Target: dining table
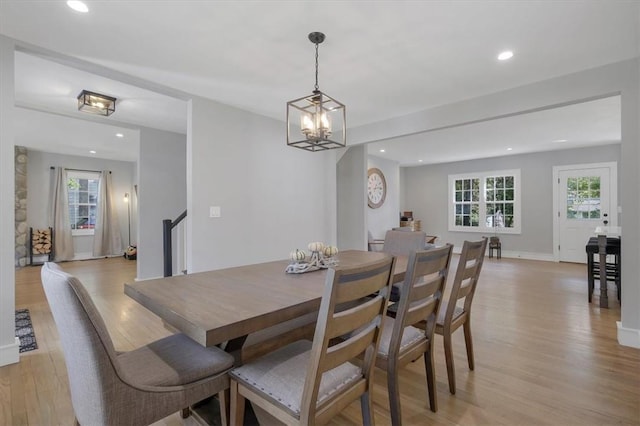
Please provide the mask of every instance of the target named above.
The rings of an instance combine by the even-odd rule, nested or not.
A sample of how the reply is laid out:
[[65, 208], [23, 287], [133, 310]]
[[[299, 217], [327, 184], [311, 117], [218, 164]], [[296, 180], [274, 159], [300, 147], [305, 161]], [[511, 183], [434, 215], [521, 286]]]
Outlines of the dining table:
[[[165, 326], [183, 333], [204, 346], [219, 346], [234, 356], [236, 367], [248, 359], [268, 352], [299, 338], [312, 338], [315, 322], [324, 290], [327, 270], [323, 268], [302, 273], [287, 273], [288, 260], [273, 261], [129, 283], [124, 284], [124, 292], [163, 320]], [[335, 255], [336, 269], [363, 266], [389, 256], [385, 253], [354, 250], [345, 250]], [[196, 423], [207, 425], [220, 423], [220, 407], [216, 397], [212, 397], [190, 407]], [[393, 277], [394, 284], [403, 281], [407, 265], [407, 257], [396, 256]], [[257, 421], [251, 405], [247, 404], [244, 418]], [[260, 336], [255, 343], [250, 337]]]
[[[318, 311], [325, 286], [327, 270], [323, 269], [301, 273], [287, 273], [288, 260], [273, 261], [129, 283], [125, 283], [123, 292], [163, 320], [167, 324], [204, 346], [223, 346], [226, 351], [233, 352], [241, 349], [248, 335], [311, 313]], [[384, 253], [355, 250], [346, 250], [336, 254], [337, 268], [363, 266], [390, 255]], [[393, 283], [403, 281], [408, 259], [398, 257], [395, 266]]]

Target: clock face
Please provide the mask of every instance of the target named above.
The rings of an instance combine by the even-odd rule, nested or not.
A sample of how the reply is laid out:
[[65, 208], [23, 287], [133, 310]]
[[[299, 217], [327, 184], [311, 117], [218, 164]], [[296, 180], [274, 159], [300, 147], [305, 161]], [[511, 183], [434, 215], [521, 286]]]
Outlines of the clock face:
[[382, 171], [376, 168], [372, 168], [368, 170], [368, 186], [367, 190], [368, 198], [368, 206], [371, 208], [379, 208], [384, 203], [386, 196], [386, 181], [382, 172]]

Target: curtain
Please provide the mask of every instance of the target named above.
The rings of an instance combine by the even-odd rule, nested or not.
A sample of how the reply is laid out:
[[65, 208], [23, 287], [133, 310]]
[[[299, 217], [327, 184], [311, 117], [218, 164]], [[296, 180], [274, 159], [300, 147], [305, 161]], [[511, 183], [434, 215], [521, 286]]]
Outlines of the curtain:
[[67, 174], [63, 167], [55, 167], [52, 191], [49, 224], [54, 229], [54, 260], [59, 261], [72, 260], [74, 257], [74, 251], [71, 227], [69, 216]]
[[121, 255], [123, 251], [121, 235], [117, 211], [113, 200], [112, 191], [111, 172], [104, 170], [102, 174], [99, 185], [96, 218], [96, 223], [94, 231], [93, 257], [97, 257], [113, 255]]

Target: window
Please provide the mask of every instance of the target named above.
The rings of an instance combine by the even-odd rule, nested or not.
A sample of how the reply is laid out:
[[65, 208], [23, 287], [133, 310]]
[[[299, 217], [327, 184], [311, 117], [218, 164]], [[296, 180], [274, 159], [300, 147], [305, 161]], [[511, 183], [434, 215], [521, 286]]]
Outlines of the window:
[[600, 176], [586, 176], [582, 177], [571, 177], [567, 178], [567, 211], [566, 215], [567, 219], [600, 219], [601, 213], [600, 186]]
[[100, 173], [69, 171], [67, 184], [68, 186], [68, 197], [70, 223], [73, 235], [93, 235], [96, 221], [98, 194], [98, 190], [100, 178]]
[[521, 233], [520, 199], [520, 170], [505, 170], [458, 175], [449, 175], [449, 231], [489, 232], [496, 233]]

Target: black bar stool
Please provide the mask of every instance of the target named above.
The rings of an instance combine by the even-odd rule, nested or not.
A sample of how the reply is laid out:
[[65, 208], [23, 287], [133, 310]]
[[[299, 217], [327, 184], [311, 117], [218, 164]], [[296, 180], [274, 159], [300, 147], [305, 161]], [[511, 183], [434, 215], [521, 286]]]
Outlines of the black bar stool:
[[[611, 261], [605, 260], [604, 265], [606, 281], [612, 281], [616, 283], [618, 301], [621, 297], [621, 238], [606, 237], [605, 257], [607, 255], [613, 256]], [[591, 237], [586, 245], [588, 276], [588, 301], [591, 303], [595, 280], [600, 279], [601, 263], [599, 257], [601, 253], [598, 243], [598, 237]], [[606, 287], [604, 291], [601, 288], [601, 294], [606, 295]], [[601, 302], [601, 307], [605, 307]]]

